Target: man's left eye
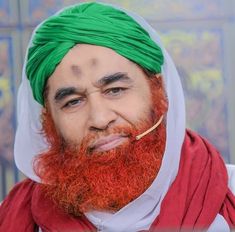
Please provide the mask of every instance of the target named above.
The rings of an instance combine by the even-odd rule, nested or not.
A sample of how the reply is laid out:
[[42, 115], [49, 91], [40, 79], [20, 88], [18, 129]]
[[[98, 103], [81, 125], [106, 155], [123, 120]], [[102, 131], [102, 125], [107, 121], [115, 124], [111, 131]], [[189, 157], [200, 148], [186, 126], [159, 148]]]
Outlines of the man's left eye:
[[113, 96], [118, 96], [125, 92], [127, 89], [128, 88], [120, 87], [114, 87], [116, 88], [111, 88], [104, 91], [105, 94]]

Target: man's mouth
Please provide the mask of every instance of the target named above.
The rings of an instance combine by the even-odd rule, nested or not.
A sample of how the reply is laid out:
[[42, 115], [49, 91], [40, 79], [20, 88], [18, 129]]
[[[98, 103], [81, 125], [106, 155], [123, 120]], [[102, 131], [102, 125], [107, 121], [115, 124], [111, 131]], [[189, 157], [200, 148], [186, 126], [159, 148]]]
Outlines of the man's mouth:
[[122, 144], [128, 140], [128, 136], [118, 135], [110, 135], [106, 137], [103, 137], [99, 139], [91, 146], [89, 150], [93, 152], [102, 152], [110, 150]]

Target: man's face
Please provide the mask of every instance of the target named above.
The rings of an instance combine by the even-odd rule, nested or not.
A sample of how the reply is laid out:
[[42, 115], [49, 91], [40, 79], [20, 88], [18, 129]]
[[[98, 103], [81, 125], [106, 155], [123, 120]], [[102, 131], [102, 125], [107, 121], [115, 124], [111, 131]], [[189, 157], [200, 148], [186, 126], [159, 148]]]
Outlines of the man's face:
[[164, 151], [166, 135], [164, 122], [151, 133], [139, 140], [135, 140], [136, 136], [150, 128], [166, 111], [167, 105], [162, 84], [160, 78], [149, 78], [137, 65], [119, 55], [112, 50], [107, 48], [89, 45], [76, 45], [64, 58], [48, 81], [47, 90], [46, 108], [42, 115], [43, 130], [51, 146], [47, 151], [36, 157], [34, 165], [36, 173], [41, 179], [47, 195], [63, 209], [68, 213], [75, 215], [85, 212], [96, 210], [116, 212], [139, 196], [151, 185], [159, 170]]
[[97, 137], [98, 132], [105, 132], [108, 128], [123, 127], [127, 126], [134, 128], [142, 120], [149, 120], [151, 116], [151, 107], [152, 103], [150, 87], [146, 75], [139, 66], [125, 58], [108, 48], [91, 45], [79, 44], [70, 50], [63, 59], [49, 79], [47, 85], [49, 88], [47, 100], [57, 132], [63, 137], [65, 141], [75, 144], [80, 144], [83, 138], [89, 135], [95, 135], [96, 139], [89, 146], [90, 149], [97, 152], [110, 150], [127, 141], [128, 138], [122, 134], [109, 134], [102, 133], [102, 137]]

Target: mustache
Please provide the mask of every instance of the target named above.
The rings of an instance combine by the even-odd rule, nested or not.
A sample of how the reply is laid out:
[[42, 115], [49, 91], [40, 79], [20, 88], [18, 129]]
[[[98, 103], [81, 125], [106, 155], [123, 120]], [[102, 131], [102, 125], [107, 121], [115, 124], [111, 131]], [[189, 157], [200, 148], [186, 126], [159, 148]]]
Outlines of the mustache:
[[147, 128], [149, 128], [150, 123], [145, 120], [140, 120], [142, 121], [138, 123], [138, 128], [133, 126], [117, 126], [109, 128], [103, 131], [93, 132], [92, 132], [85, 136], [79, 144], [73, 141], [66, 140], [62, 138], [64, 142], [63, 144], [67, 147], [67, 146], [72, 147], [76, 150], [78, 149], [87, 150], [88, 153], [92, 152], [95, 148], [95, 143], [96, 145], [98, 141], [102, 141], [102, 139], [107, 138], [110, 136], [119, 136], [128, 139], [130, 143], [134, 143], [136, 141], [135, 137], [140, 133]]

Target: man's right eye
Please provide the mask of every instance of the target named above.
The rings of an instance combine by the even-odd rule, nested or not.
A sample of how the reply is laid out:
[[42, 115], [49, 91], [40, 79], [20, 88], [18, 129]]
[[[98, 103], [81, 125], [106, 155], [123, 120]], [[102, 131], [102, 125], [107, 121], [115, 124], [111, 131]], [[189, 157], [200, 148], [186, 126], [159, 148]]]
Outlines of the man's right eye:
[[76, 107], [81, 105], [84, 101], [85, 99], [83, 97], [79, 97], [81, 98], [78, 98], [70, 100], [67, 102], [66, 103], [62, 108]]

